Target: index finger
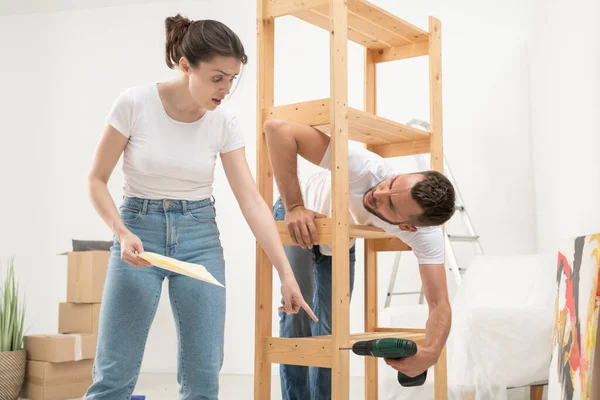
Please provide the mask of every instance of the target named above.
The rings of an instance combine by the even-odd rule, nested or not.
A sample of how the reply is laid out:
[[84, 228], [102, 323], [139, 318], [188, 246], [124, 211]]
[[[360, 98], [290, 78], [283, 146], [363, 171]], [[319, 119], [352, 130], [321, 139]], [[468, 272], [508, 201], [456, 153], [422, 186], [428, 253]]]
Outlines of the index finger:
[[302, 308], [307, 312], [313, 321], [318, 322], [318, 319], [312, 310], [306, 302], [304, 301], [302, 304]]

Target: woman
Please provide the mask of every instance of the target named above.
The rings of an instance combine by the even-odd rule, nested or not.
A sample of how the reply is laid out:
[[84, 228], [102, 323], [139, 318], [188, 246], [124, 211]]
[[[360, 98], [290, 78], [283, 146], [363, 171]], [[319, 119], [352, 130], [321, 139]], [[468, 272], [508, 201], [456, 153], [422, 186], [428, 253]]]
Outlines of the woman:
[[[89, 175], [89, 193], [95, 209], [115, 234], [102, 301], [97, 352], [94, 368], [94, 380], [86, 395], [86, 400], [129, 399], [137, 381], [147, 336], [159, 301], [163, 280], [169, 277], [169, 295], [177, 331], [178, 345], [178, 378], [181, 399], [218, 399], [218, 377], [223, 358], [225, 307], [225, 291], [220, 287], [154, 267], [137, 255], [147, 250], [185, 261], [201, 264], [219, 281], [225, 285], [224, 257], [215, 220], [216, 213], [212, 195], [213, 172], [218, 152], [229, 183], [249, 226], [279, 273], [285, 312], [296, 313], [303, 307], [316, 321], [314, 314], [303, 298], [283, 249], [270, 209], [259, 194], [245, 158], [243, 137], [237, 119], [219, 108], [247, 59], [238, 36], [222, 23], [210, 20], [192, 22], [178, 15], [166, 19], [166, 63], [171, 68], [179, 67], [180, 75], [172, 81], [127, 89], [118, 97], [112, 108]], [[124, 198], [118, 211], [109, 193], [106, 183], [123, 152]]]

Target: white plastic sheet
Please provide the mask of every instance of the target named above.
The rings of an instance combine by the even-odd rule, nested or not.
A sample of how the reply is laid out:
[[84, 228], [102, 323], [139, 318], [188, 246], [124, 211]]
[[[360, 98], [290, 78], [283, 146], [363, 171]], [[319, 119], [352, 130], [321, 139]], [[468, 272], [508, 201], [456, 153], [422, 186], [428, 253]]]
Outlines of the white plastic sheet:
[[[452, 303], [453, 313], [452, 330], [447, 344], [449, 400], [508, 400], [507, 388], [523, 386], [548, 379], [553, 321], [553, 310], [556, 293], [556, 255], [539, 255], [509, 256], [478, 256], [469, 267]], [[395, 372], [385, 365], [380, 365], [380, 398], [391, 400], [422, 400], [433, 399], [433, 388], [434, 374], [433, 367], [428, 373], [428, 382], [421, 388], [403, 388], [396, 381]], [[389, 326], [408, 327], [427, 318], [427, 308], [416, 308], [407, 312], [406, 308], [385, 310], [380, 320]], [[414, 315], [417, 309], [421, 314], [419, 318]]]

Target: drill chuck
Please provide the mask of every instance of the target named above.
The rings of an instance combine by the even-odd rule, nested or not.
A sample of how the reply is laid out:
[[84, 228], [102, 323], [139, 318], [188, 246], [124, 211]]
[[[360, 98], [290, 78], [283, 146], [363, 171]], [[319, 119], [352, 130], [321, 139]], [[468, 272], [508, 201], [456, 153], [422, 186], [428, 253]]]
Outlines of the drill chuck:
[[356, 354], [362, 356], [372, 356], [372, 341], [360, 341], [355, 343], [352, 347], [352, 351]]

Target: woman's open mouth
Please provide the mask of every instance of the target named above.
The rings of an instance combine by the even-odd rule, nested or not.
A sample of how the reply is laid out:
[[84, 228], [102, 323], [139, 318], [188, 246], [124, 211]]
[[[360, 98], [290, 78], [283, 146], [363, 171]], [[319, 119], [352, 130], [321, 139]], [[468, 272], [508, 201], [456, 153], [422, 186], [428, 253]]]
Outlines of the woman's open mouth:
[[219, 105], [221, 104], [222, 100], [222, 99], [213, 98], [212, 100], [214, 104], [218, 106]]

